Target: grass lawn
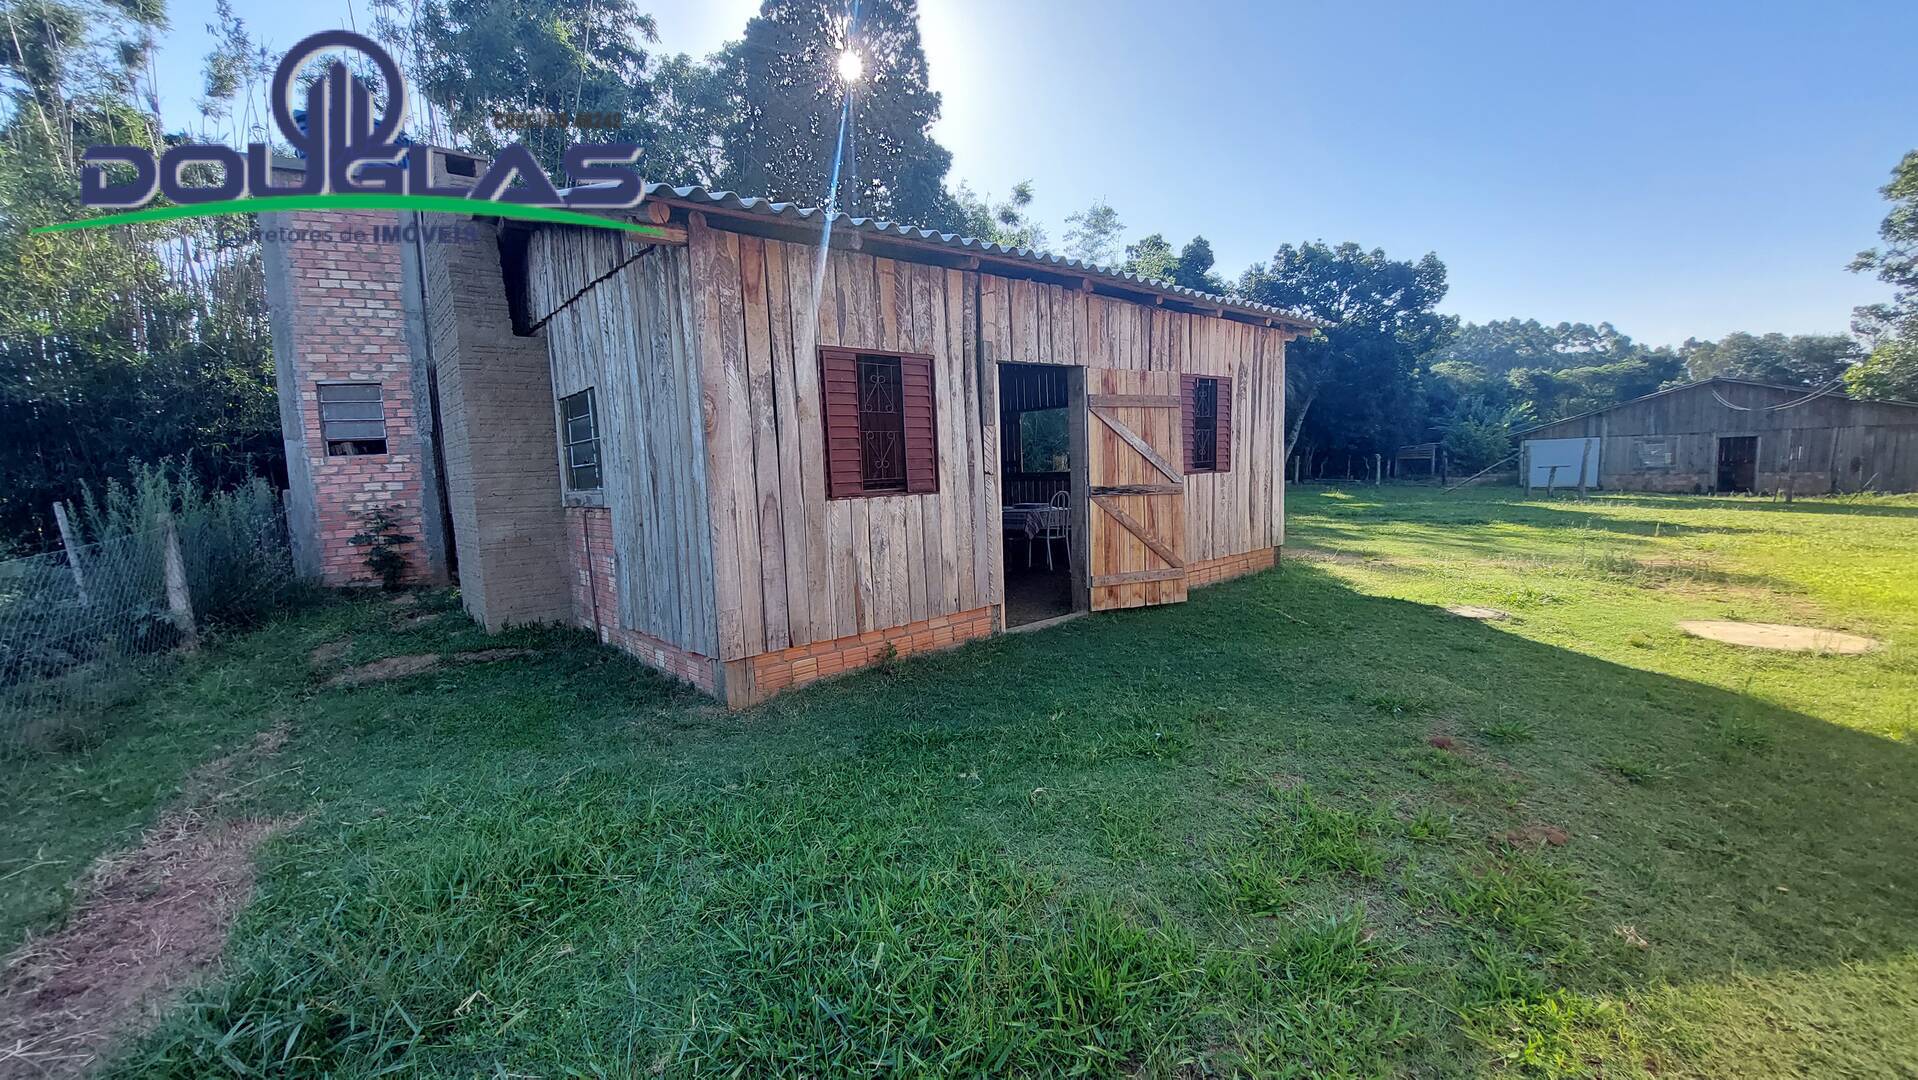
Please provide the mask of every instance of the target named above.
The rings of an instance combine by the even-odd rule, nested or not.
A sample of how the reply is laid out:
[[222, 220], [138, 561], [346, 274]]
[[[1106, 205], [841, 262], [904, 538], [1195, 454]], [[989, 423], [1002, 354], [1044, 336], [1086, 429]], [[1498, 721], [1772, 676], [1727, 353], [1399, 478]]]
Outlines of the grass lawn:
[[[1918, 1057], [1918, 499], [1772, 502], [1626, 495], [1522, 502], [1508, 493], [1352, 489], [1293, 492], [1285, 563], [1274, 572], [1196, 592], [1186, 606], [1098, 616], [840, 680], [731, 716], [573, 632], [527, 630], [487, 639], [436, 596], [431, 619], [376, 597], [338, 602], [211, 650], [128, 711], [98, 747], [61, 758], [0, 764], [0, 927], [10, 940], [59, 920], [72, 882], [96, 854], [129, 843], [197, 765], [281, 724], [291, 737], [214, 811], [297, 821], [261, 850], [259, 891], [232, 934], [223, 971], [118, 1060], [125, 1075], [771, 1075], [925, 1074], [1262, 1075], [1909, 1075]], [[1871, 634], [1886, 646], [1862, 658], [1761, 653], [1685, 638], [1672, 624], [1683, 617], [1802, 622]], [[348, 665], [394, 655], [507, 645], [539, 649], [531, 658], [452, 667], [359, 689], [323, 689], [308, 651], [344, 639]], [[1441, 610], [1458, 602], [1502, 608], [1512, 619], [1478, 623]]]

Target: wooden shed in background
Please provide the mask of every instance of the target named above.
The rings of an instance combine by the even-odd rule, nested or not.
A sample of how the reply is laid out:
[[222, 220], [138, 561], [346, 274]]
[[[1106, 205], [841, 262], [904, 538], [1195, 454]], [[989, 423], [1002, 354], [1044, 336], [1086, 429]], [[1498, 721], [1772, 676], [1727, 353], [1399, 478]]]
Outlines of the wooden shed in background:
[[1557, 486], [1578, 486], [1582, 464], [1586, 484], [1604, 489], [1684, 493], [1918, 491], [1918, 403], [1852, 400], [1841, 393], [1718, 377], [1669, 389], [1606, 408], [1521, 431], [1521, 481], [1542, 488], [1554, 475]]

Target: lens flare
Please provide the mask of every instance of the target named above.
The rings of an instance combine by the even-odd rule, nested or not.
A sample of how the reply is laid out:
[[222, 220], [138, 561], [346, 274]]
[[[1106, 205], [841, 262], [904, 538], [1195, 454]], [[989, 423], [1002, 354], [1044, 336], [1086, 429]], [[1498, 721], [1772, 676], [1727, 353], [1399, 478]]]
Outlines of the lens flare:
[[863, 74], [864, 66], [862, 57], [856, 50], [846, 49], [840, 53], [837, 62], [837, 68], [839, 76], [843, 82], [852, 83], [858, 81]]

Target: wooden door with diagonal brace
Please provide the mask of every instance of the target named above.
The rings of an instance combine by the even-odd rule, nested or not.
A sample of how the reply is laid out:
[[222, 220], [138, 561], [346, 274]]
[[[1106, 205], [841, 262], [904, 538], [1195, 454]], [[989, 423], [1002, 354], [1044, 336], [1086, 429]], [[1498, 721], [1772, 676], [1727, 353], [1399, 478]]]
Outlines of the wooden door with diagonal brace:
[[1187, 598], [1185, 507], [1179, 377], [1177, 373], [1091, 368], [1086, 371], [1088, 506], [1088, 561], [1091, 610], [1100, 610], [1182, 602]]

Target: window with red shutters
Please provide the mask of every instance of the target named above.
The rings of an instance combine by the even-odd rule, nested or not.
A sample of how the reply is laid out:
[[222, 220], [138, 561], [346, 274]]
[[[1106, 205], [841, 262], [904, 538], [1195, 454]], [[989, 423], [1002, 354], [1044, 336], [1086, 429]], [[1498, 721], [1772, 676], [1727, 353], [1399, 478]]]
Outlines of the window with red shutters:
[[1231, 465], [1231, 423], [1232, 379], [1225, 377], [1186, 375], [1181, 377], [1182, 429], [1185, 473], [1229, 472]]
[[930, 356], [821, 348], [820, 365], [829, 498], [843, 498], [894, 493], [928, 493], [937, 491], [936, 406]]

